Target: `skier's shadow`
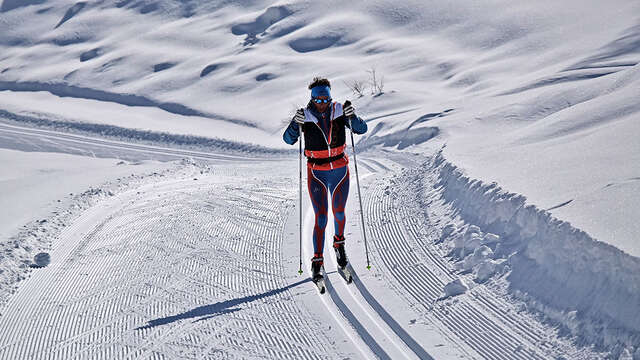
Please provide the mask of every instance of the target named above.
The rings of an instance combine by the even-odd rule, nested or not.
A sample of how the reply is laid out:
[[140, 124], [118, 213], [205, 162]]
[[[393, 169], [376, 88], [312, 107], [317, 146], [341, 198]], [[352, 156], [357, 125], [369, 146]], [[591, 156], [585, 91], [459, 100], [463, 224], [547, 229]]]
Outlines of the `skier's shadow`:
[[213, 304], [198, 307], [183, 313], [167, 317], [150, 320], [146, 325], [138, 327], [134, 330], [139, 330], [152, 328], [158, 326], [169, 324], [177, 321], [194, 318], [198, 318], [195, 322], [206, 320], [216, 316], [242, 310], [238, 306], [281, 293], [289, 289], [310, 281], [310, 277], [284, 287], [272, 290], [259, 294], [224, 301]]

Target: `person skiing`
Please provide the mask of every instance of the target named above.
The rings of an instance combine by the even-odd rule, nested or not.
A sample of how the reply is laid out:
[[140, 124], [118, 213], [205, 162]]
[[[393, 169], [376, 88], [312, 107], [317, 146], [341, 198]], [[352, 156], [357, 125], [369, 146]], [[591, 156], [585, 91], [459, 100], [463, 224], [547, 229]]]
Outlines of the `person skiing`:
[[347, 265], [348, 261], [345, 249], [345, 208], [349, 191], [349, 159], [345, 153], [346, 145], [345, 127], [350, 127], [355, 134], [365, 134], [368, 128], [366, 123], [356, 115], [353, 106], [347, 101], [344, 105], [333, 101], [330, 94], [331, 84], [326, 78], [315, 77], [308, 87], [311, 92], [311, 98], [305, 109], [299, 108], [282, 136], [283, 140], [290, 145], [295, 144], [300, 136], [300, 127], [304, 135], [304, 153], [307, 158], [307, 184], [315, 215], [313, 234], [314, 255], [311, 261], [312, 278], [315, 283], [322, 279], [323, 254], [325, 235], [325, 228], [327, 224], [328, 198], [330, 194], [334, 222], [335, 234], [333, 238], [333, 245], [339, 267], [343, 270]]

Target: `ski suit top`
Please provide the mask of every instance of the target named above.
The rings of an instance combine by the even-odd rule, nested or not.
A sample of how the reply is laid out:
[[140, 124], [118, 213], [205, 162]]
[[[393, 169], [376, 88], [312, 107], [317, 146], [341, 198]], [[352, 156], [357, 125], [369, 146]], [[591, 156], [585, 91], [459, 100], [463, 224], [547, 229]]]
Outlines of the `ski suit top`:
[[[350, 126], [349, 120], [343, 113], [342, 104], [334, 101], [324, 113], [319, 113], [311, 100], [304, 111], [305, 117], [303, 128], [305, 143], [305, 154], [308, 168], [315, 170], [329, 170], [347, 166], [348, 158], [344, 151], [346, 147], [345, 136], [345, 128]], [[283, 135], [283, 140], [291, 146], [297, 142], [299, 135], [299, 124], [292, 120]], [[365, 134], [368, 128], [366, 123], [360, 118], [354, 115], [350, 119], [353, 132], [357, 134]]]

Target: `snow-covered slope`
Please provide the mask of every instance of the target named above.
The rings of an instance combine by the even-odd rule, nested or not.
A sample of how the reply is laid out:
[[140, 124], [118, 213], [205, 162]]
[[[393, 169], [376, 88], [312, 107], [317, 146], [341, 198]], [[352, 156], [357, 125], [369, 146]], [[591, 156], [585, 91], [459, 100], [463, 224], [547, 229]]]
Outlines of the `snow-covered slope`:
[[[516, 241], [511, 291], [528, 293], [527, 302], [550, 317], [556, 311], [561, 322], [617, 354], [638, 338], [634, 323], [640, 310], [637, 276], [640, 194], [640, 6], [637, 1], [506, 1], [465, 2], [376, 0], [361, 2], [326, 1], [204, 0], [103, 0], [94, 2], [59, 0], [3, 0], [0, 9], [0, 145], [14, 149], [83, 153], [93, 150], [97, 140], [60, 139], [58, 135], [32, 142], [34, 134], [18, 127], [29, 126], [73, 132], [82, 137], [108, 137], [110, 141], [142, 141], [167, 155], [166, 146], [188, 147], [190, 152], [212, 150], [261, 157], [286, 156], [292, 149], [281, 142], [281, 132], [295, 110], [308, 102], [307, 84], [315, 74], [330, 78], [335, 101], [353, 100], [359, 115], [368, 121], [370, 131], [359, 141], [360, 150], [396, 150], [424, 155], [425, 188], [436, 185], [452, 211], [465, 216], [449, 219], [460, 226], [460, 235], [472, 224], [505, 238], [514, 235], [503, 229], [516, 223], [526, 231]], [[549, 294], [562, 287], [594, 299], [586, 305], [575, 299], [567, 303]], [[548, 288], [517, 278], [518, 270], [561, 280]], [[348, 88], [359, 81], [368, 86], [361, 97]], [[373, 91], [369, 80], [374, 69], [382, 91]], [[636, 301], [618, 306], [612, 298], [624, 295]], [[12, 159], [9, 174], [24, 173]], [[590, 274], [607, 289], [589, 283]], [[457, 231], [442, 244], [454, 244]], [[424, 207], [429, 213], [431, 202], [425, 194]], [[97, 150], [95, 156], [120, 156]], [[492, 198], [492, 188], [507, 197]], [[75, 149], [68, 141], [84, 143]]]
[[[350, 94], [341, 82], [367, 78], [366, 70], [375, 67], [385, 79], [385, 92], [398, 91], [407, 102], [431, 108], [442, 105], [445, 101], [469, 100], [467, 94], [512, 92], [522, 88], [589, 78], [615, 71], [635, 61], [630, 54], [635, 50], [637, 4], [629, 1], [599, 2], [539, 2], [534, 4], [494, 1], [490, 3], [455, 5], [433, 1], [371, 1], [360, 3], [295, 1], [289, 2], [248, 1], [177, 1], [167, 0], [78, 2], [49, 0], [33, 2], [4, 1], [2, 11], [2, 47], [0, 89], [23, 91], [50, 91], [56, 95], [95, 99], [131, 105], [159, 107], [171, 113], [206, 116], [273, 130], [281, 128], [280, 120], [289, 118], [292, 107], [306, 102], [305, 85], [314, 73], [329, 76], [335, 83], [334, 97], [341, 98]], [[558, 73], [569, 68], [574, 69], [561, 78]]]
[[293, 109], [305, 104], [308, 96], [305, 86], [314, 74], [326, 75], [334, 82], [334, 97], [339, 100], [354, 97], [345, 84], [368, 79], [372, 68], [384, 82], [384, 96], [355, 98], [360, 114], [369, 119], [372, 131], [366, 144], [403, 148], [438, 137], [449, 143], [445, 154], [476, 178], [498, 182], [509, 190], [526, 195], [532, 203], [547, 209], [561, 205], [553, 213], [634, 255], [640, 254], [632, 236], [638, 233], [636, 200], [624, 194], [636, 194], [638, 144], [634, 139], [638, 134], [638, 70], [634, 67], [639, 57], [638, 3], [631, 1], [600, 2], [592, 1], [517, 3], [505, 1], [458, 5], [430, 1], [372, 1], [364, 3], [323, 2], [322, 6], [308, 1], [277, 2], [259, 1], [118, 1], [81, 2], [53, 1], [4, 1], [0, 15], [0, 85], [2, 110], [52, 119], [105, 124], [160, 132], [214, 137], [284, 149], [278, 135]]

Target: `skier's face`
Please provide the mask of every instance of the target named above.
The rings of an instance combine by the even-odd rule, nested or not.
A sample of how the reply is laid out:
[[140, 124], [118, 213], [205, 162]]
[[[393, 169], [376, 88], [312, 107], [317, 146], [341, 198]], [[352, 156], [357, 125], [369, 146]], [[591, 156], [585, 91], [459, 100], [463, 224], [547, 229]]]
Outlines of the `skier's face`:
[[[322, 113], [326, 111], [330, 103], [331, 102], [328, 96], [321, 96], [314, 98], [314, 99], [313, 103], [316, 108], [317, 111]], [[319, 103], [314, 100], [316, 99], [325, 100]], [[325, 102], [323, 102], [327, 100], [329, 100], [330, 101]]]

